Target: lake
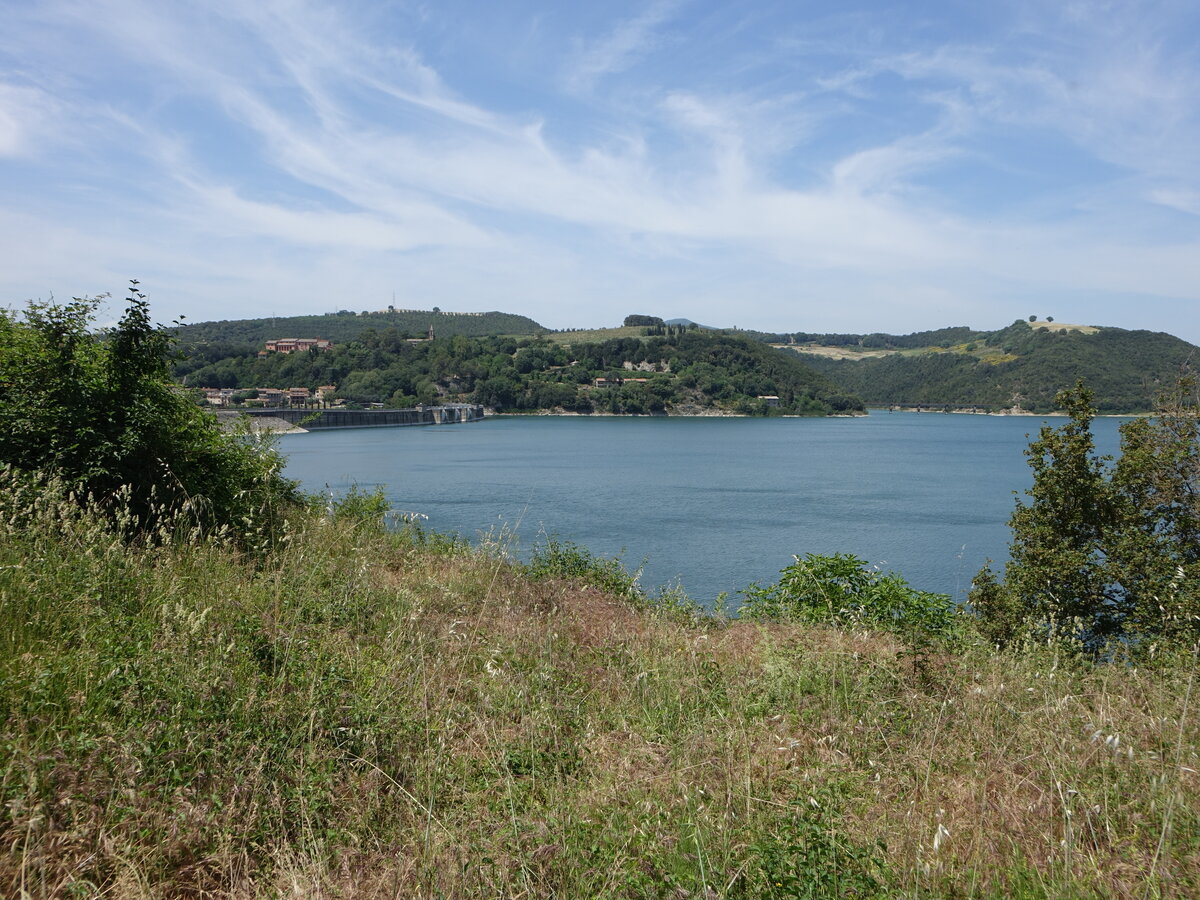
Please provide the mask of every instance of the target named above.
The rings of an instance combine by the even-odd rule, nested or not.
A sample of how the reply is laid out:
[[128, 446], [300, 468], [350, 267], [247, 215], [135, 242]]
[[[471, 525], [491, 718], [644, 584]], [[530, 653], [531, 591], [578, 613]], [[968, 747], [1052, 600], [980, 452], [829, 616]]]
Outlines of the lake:
[[[1028, 488], [1032, 478], [1022, 451], [1044, 420], [1037, 418], [876, 411], [859, 418], [499, 417], [464, 425], [339, 430], [281, 436], [278, 446], [288, 459], [287, 473], [309, 491], [381, 487], [397, 510], [425, 515], [429, 527], [475, 539], [488, 535], [514, 540], [514, 553], [522, 554], [544, 534], [571, 540], [605, 556], [620, 555], [631, 570], [644, 564], [640, 583], [647, 588], [678, 581], [694, 599], [710, 604], [721, 591], [733, 593], [754, 581], [772, 582], [794, 554], [848, 552], [906, 577], [914, 586], [962, 598], [985, 559], [1005, 560], [1015, 493]], [[1108, 418], [1093, 423], [1099, 452], [1115, 452], [1120, 420]]]

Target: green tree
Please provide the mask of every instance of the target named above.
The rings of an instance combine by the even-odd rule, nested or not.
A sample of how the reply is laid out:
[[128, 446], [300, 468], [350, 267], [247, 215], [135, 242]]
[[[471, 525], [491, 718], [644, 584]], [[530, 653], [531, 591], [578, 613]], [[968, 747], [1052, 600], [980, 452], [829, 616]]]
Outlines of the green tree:
[[134, 281], [121, 321], [106, 335], [90, 330], [101, 298], [77, 298], [67, 304], [30, 303], [22, 318], [0, 310], [0, 463], [23, 471], [57, 476], [68, 482], [82, 499], [89, 495], [100, 504], [119, 504], [143, 527], [186, 508], [205, 526], [239, 525], [274, 515], [284, 503], [295, 498], [294, 485], [281, 477], [282, 461], [268, 446], [221, 432], [214, 418], [196, 406], [169, 378], [173, 344], [167, 331], [151, 322], [148, 303]]
[[1189, 390], [1186, 382], [1153, 419], [1137, 419], [1121, 427], [1121, 454], [1116, 463], [1095, 454], [1090, 425], [1094, 416], [1091, 393], [1081, 383], [1056, 398], [1070, 418], [1061, 428], [1043, 427], [1026, 452], [1035, 477], [1026, 502], [1019, 499], [1011, 520], [1010, 560], [1000, 582], [987, 566], [975, 579], [970, 599], [986, 636], [1004, 645], [1032, 631], [1050, 631], [1073, 640], [1087, 652], [1102, 653], [1118, 646], [1133, 652], [1151, 651], [1163, 643], [1193, 642], [1200, 634], [1200, 434], [1195, 403], [1182, 402]]
[[1132, 420], [1122, 426], [1122, 453], [1113, 470], [1112, 482], [1121, 499], [1121, 527], [1106, 544], [1107, 563], [1113, 579], [1122, 586], [1127, 633], [1152, 645], [1162, 641], [1190, 643], [1200, 636], [1200, 419], [1194, 378], [1185, 377], [1161, 399], [1157, 416]]

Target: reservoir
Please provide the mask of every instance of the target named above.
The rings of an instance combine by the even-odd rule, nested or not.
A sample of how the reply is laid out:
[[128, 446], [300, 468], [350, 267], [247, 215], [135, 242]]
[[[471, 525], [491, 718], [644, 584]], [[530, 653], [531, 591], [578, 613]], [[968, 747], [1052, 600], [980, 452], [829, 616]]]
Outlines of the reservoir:
[[[517, 557], [546, 535], [575, 542], [602, 556], [620, 556], [630, 571], [641, 567], [643, 588], [678, 582], [692, 598], [710, 606], [719, 592], [735, 593], [752, 582], [773, 582], [794, 554], [847, 552], [902, 575], [916, 587], [964, 598], [973, 576], [988, 558], [1003, 563], [1015, 493], [1028, 488], [1032, 478], [1023, 451], [1044, 421], [1056, 427], [1066, 419], [875, 411], [859, 418], [495, 417], [480, 423], [410, 428], [349, 429], [280, 436], [279, 447], [288, 459], [287, 473], [309, 491], [382, 488], [395, 510], [427, 516], [424, 526], [469, 538], [504, 540]], [[1092, 423], [1099, 453], [1116, 453], [1120, 420], [1105, 417]]]

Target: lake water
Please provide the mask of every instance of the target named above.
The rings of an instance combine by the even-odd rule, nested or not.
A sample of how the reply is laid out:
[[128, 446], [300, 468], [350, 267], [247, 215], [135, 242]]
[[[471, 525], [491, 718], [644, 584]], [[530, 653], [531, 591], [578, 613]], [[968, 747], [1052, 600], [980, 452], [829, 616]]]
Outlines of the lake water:
[[[794, 554], [848, 552], [903, 575], [915, 586], [962, 598], [985, 559], [1005, 560], [1014, 495], [1032, 482], [1023, 450], [1043, 421], [1037, 418], [877, 412], [857, 418], [500, 417], [465, 425], [325, 431], [280, 437], [279, 446], [288, 458], [287, 474], [308, 490], [382, 487], [395, 509], [428, 515], [428, 527], [477, 539], [484, 534], [516, 534], [516, 553], [525, 552], [543, 533], [571, 540], [605, 556], [621, 555], [631, 570], [645, 562], [641, 582], [647, 589], [678, 580], [692, 598], [709, 604], [721, 591], [735, 592], [754, 581], [772, 582]], [[1118, 419], [1098, 419], [1094, 425], [1098, 450], [1110, 454], [1116, 450]]]

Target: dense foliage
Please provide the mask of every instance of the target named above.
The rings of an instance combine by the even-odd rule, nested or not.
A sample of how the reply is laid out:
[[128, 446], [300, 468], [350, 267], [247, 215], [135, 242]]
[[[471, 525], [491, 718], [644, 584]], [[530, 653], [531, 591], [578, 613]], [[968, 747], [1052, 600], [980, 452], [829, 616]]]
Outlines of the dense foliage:
[[1151, 409], [1157, 392], [1171, 383], [1198, 348], [1166, 333], [1104, 328], [1093, 334], [1076, 331], [1058, 331], [1019, 320], [1007, 328], [981, 336], [976, 334], [955, 352], [933, 352], [848, 360], [803, 354], [805, 361], [846, 389], [860, 395], [868, 405], [888, 406], [973, 407], [996, 410], [1017, 406], [1028, 411], [1047, 412], [1055, 409], [1055, 396], [1082, 377], [1095, 392], [1097, 410], [1104, 413], [1139, 412]]
[[855, 555], [838, 553], [831, 556], [812, 554], [794, 557], [794, 562], [783, 570], [777, 583], [764, 587], [756, 584], [743, 591], [746, 601], [740, 611], [741, 617], [761, 621], [787, 621], [881, 630], [916, 638], [951, 638], [961, 633], [965, 626], [961, 609], [946, 595], [916, 590], [895, 572], [883, 573]]
[[432, 326], [437, 336], [530, 335], [544, 330], [537, 322], [524, 316], [499, 312], [477, 314], [459, 314], [434, 311], [408, 311], [358, 312], [343, 310], [337, 313], [195, 323], [183, 326], [178, 331], [181, 346], [190, 355], [195, 344], [240, 347], [251, 346], [258, 351], [267, 340], [289, 337], [323, 338], [338, 343], [354, 340], [367, 329], [395, 329], [406, 336], [425, 337]]
[[824, 346], [857, 347], [864, 349], [909, 349], [950, 345], [970, 341], [983, 336], [988, 333], [976, 331], [965, 326], [953, 326], [939, 329], [923, 331], [902, 335], [883, 333], [860, 334], [852, 333], [816, 333], [800, 332], [782, 333], [748, 332], [760, 340], [775, 343], [817, 344]]
[[123, 317], [109, 333], [97, 335], [90, 329], [100, 301], [80, 298], [66, 304], [31, 303], [22, 317], [0, 310], [0, 463], [38, 479], [49, 476], [62, 480], [82, 501], [90, 494], [97, 503], [117, 506], [144, 525], [186, 506], [196, 521], [212, 526], [267, 523], [274, 508], [292, 498], [292, 486], [279, 475], [283, 463], [267, 446], [220, 432], [214, 420], [177, 389], [170, 379], [171, 341], [165, 330], [151, 323], [147, 301], [134, 284]]
[[474, 401], [503, 412], [559, 408], [574, 412], [659, 413], [682, 407], [719, 408], [746, 414], [822, 414], [862, 410], [862, 401], [820, 376], [795, 357], [743, 337], [681, 328], [659, 337], [615, 339], [567, 346], [540, 339], [454, 337], [414, 343], [392, 329], [365, 332], [356, 340], [324, 352], [261, 356], [249, 350], [224, 357], [225, 348], [199, 349], [175, 371], [189, 386], [240, 388], [336, 385], [338, 396], [355, 403], [381, 402], [399, 408], [450, 400]]
[[987, 567], [977, 576], [971, 597], [987, 636], [998, 643], [1011, 643], [1030, 634], [1064, 637], [1092, 653], [1123, 651], [1143, 655], [1168, 647], [1192, 648], [1200, 637], [1200, 430], [1197, 405], [1186, 384], [1151, 418], [1137, 419], [1121, 426], [1121, 457], [1115, 462], [1095, 455], [1090, 425], [1094, 412], [1091, 393], [1080, 385], [1057, 398], [1071, 418], [1061, 428], [1043, 427], [1026, 452], [1035, 478], [1026, 502], [1019, 501], [1011, 519], [1012, 541], [1002, 583]]

